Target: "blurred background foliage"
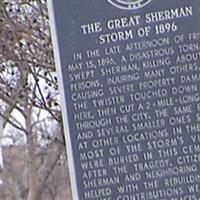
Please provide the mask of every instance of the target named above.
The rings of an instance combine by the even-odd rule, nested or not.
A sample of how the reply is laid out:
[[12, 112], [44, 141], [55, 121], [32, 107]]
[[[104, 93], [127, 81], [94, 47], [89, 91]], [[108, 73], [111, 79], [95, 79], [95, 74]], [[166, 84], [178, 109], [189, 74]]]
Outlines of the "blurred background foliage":
[[0, 154], [2, 154], [0, 174], [0, 200], [70, 200], [71, 196], [70, 187], [63, 135], [63, 131], [57, 79], [55, 71], [55, 66], [51, 39], [49, 27], [49, 20], [46, 0], [0, 0], [0, 113], [3, 130], [0, 133]]

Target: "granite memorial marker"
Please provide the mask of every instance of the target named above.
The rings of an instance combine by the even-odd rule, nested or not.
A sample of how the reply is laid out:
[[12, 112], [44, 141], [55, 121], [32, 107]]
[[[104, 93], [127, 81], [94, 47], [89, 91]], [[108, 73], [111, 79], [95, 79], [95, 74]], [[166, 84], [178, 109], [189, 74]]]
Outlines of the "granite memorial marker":
[[200, 0], [50, 0], [49, 5], [53, 43], [62, 96], [63, 121], [69, 159], [73, 196], [73, 200], [200, 200], [200, 47]]

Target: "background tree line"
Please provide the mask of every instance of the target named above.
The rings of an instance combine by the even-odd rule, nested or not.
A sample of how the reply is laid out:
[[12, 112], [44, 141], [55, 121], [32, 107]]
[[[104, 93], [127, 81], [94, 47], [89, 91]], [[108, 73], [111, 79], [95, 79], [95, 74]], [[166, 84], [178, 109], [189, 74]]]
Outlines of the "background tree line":
[[0, 97], [0, 113], [3, 123], [3, 133], [0, 133], [0, 140], [3, 147], [3, 163], [4, 165], [0, 171], [0, 199], [7, 200], [54, 200], [71, 199], [70, 186], [67, 167], [60, 106], [59, 99], [58, 84], [55, 69], [52, 44], [49, 27], [49, 20], [46, 0], [1, 0], [0, 3]]

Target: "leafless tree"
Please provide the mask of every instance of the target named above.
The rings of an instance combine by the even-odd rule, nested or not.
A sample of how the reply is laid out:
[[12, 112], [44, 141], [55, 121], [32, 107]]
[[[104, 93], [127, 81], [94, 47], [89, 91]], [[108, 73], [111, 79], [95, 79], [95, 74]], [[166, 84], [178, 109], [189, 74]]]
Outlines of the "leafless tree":
[[[23, 200], [56, 199], [57, 193], [60, 189], [58, 186], [63, 187], [63, 181], [69, 186], [68, 180], [61, 180], [56, 180], [55, 170], [64, 157], [62, 156], [65, 148], [63, 137], [63, 132], [59, 101], [58, 84], [55, 69], [52, 46], [49, 28], [49, 21], [46, 0], [1, 0], [0, 3], [0, 95], [0, 114], [4, 121], [4, 134], [1, 138], [9, 138], [10, 147], [6, 147], [4, 158], [5, 162], [5, 166], [1, 172], [3, 183], [0, 187], [1, 193], [4, 199], [9, 198], [13, 200]], [[9, 149], [15, 150], [13, 154], [16, 159], [10, 158]], [[69, 191], [69, 187], [62, 190]], [[68, 168], [64, 165], [66, 172]]]

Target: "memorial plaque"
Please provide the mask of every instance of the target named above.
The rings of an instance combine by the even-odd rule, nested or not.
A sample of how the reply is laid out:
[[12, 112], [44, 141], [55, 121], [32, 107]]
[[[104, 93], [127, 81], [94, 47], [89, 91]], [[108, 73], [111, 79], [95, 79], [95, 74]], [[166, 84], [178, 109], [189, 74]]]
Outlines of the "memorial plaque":
[[60, 83], [62, 98], [63, 123], [65, 128], [65, 132], [70, 168], [73, 196], [73, 200], [200, 200], [200, 47], [200, 0], [55, 0], [49, 2], [53, 43]]

